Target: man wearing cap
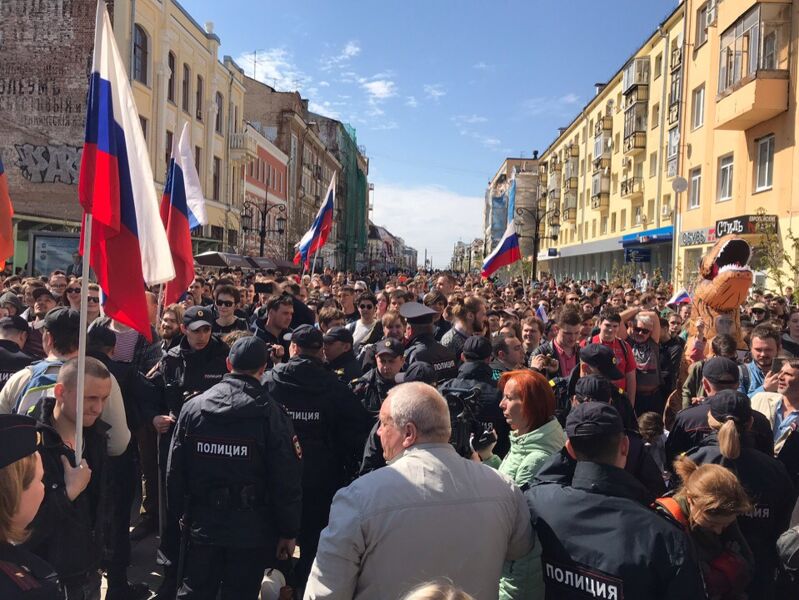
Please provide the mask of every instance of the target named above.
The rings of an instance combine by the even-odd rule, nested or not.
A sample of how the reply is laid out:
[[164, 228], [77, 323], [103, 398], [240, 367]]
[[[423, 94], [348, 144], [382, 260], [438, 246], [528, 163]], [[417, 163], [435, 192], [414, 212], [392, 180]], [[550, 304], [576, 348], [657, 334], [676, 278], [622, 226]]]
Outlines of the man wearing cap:
[[624, 469], [629, 449], [621, 418], [614, 408], [602, 402], [583, 402], [570, 412], [566, 421], [566, 449], [577, 461], [572, 481], [564, 483], [537, 480], [526, 492], [534, 529], [542, 546], [542, 564], [547, 598], [597, 598], [599, 589], [608, 598], [645, 598], [649, 599], [704, 598], [704, 589], [700, 569], [689, 540], [679, 525], [665, 520], [644, 504], [648, 491]]
[[191, 532], [185, 558], [185, 568], [178, 594], [181, 599], [204, 598], [218, 589], [225, 598], [256, 599], [265, 568], [292, 557], [300, 525], [302, 498], [302, 451], [285, 408], [270, 398], [259, 382], [267, 365], [268, 351], [266, 344], [255, 336], [240, 338], [230, 349], [227, 362], [230, 373], [207, 391], [187, 401], [178, 419], [170, 447], [167, 481], [167, 505], [181, 514]]
[[28, 323], [19, 316], [10, 316], [0, 319], [0, 391], [6, 382], [13, 374], [26, 367], [33, 362], [33, 358], [21, 350], [27, 340], [29, 330]]
[[492, 344], [486, 337], [474, 335], [468, 338], [464, 343], [462, 354], [462, 362], [459, 368], [457, 377], [439, 386], [439, 390], [445, 398], [450, 394], [467, 394], [476, 388], [480, 390], [479, 402], [481, 407], [478, 415], [479, 423], [472, 432], [478, 436], [488, 429], [493, 429], [497, 436], [497, 443], [492, 452], [503, 458], [510, 448], [510, 428], [499, 405], [501, 397], [490, 363], [492, 351]]
[[396, 377], [401, 371], [404, 366], [404, 347], [399, 340], [389, 337], [381, 340], [374, 345], [376, 367], [368, 371], [363, 375], [350, 383], [350, 387], [358, 400], [368, 413], [376, 417], [379, 411], [380, 406], [390, 390], [396, 384]]
[[326, 526], [331, 502], [336, 490], [350, 482], [356, 471], [358, 458], [370, 424], [366, 413], [347, 386], [341, 383], [323, 364], [323, 334], [313, 326], [302, 325], [286, 336], [290, 342], [288, 362], [277, 365], [265, 374], [264, 385], [273, 399], [286, 407], [291, 418], [303, 452], [302, 486], [303, 490], [302, 525], [298, 539], [300, 558], [295, 569], [297, 587], [303, 588], [315, 555], [320, 532]]
[[401, 306], [399, 312], [407, 321], [410, 328], [409, 341], [405, 353], [405, 361], [407, 366], [416, 361], [431, 363], [437, 374], [439, 383], [457, 376], [456, 357], [451, 351], [435, 340], [433, 325], [433, 319], [438, 316], [436, 311], [418, 302], [407, 302]]
[[341, 383], [348, 385], [362, 375], [360, 364], [353, 350], [353, 336], [349, 328], [338, 326], [330, 329], [322, 335], [327, 368], [335, 374]]
[[23, 347], [23, 351], [36, 358], [43, 358], [46, 353], [43, 347], [42, 334], [40, 329], [43, 324], [45, 315], [51, 310], [57, 306], [57, 299], [49, 289], [45, 287], [39, 287], [32, 290], [33, 305], [29, 314], [34, 318], [29, 318], [31, 329], [26, 343]]
[[[670, 469], [676, 457], [701, 443], [705, 436], [712, 432], [706, 420], [710, 407], [709, 400], [716, 394], [724, 390], [737, 390], [740, 373], [736, 362], [726, 357], [714, 356], [704, 362], [702, 370], [702, 385], [707, 396], [702, 402], [679, 412], [666, 440], [665, 446], [666, 456], [666, 466]], [[751, 432], [755, 446], [769, 455], [773, 455], [773, 443], [770, 424], [764, 416], [755, 411], [753, 424]]]
[[[151, 375], [151, 379], [160, 391], [144, 409], [146, 419], [150, 421], [158, 434], [158, 465], [162, 482], [166, 475], [169, 440], [173, 432], [175, 423], [187, 398], [207, 390], [220, 381], [227, 372], [227, 358], [229, 347], [212, 333], [213, 312], [207, 306], [192, 306], [185, 311], [181, 328], [183, 336], [179, 344], [168, 351]], [[170, 513], [164, 520], [164, 530], [161, 535], [160, 551], [166, 559], [164, 577], [157, 597], [165, 599], [174, 596], [177, 584], [178, 541], [179, 533], [177, 517]]]

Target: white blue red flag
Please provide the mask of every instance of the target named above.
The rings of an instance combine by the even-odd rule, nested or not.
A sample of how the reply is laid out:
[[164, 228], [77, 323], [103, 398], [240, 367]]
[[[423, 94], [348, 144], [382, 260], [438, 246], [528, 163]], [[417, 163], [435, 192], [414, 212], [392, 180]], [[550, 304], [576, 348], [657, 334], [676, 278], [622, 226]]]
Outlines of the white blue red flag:
[[79, 181], [79, 198], [85, 214], [93, 216], [89, 251], [90, 262], [104, 295], [104, 310], [107, 315], [151, 338], [151, 329], [144, 286], [165, 282], [174, 278], [175, 272], [165, 231], [159, 216], [159, 206], [150, 165], [150, 160], [127, 75], [117, 47], [105, 4], [102, 0], [97, 6], [94, 51], [87, 103], [85, 138]]
[[311, 227], [303, 236], [298, 245], [297, 252], [294, 258], [294, 264], [301, 264], [306, 268], [310, 265], [310, 261], [313, 254], [324, 246], [332, 228], [335, 199], [335, 182], [336, 174], [334, 173], [332, 177], [326, 194], [325, 199], [320, 207]]
[[488, 278], [495, 272], [502, 267], [507, 266], [521, 259], [521, 255], [518, 238], [513, 222], [510, 222], [507, 227], [503, 236], [498, 243], [496, 247], [483, 263], [481, 273], [483, 277]]
[[687, 304], [691, 303], [691, 299], [689, 294], [685, 289], [681, 289], [677, 291], [667, 303], [667, 305], [672, 305]]
[[187, 289], [194, 277], [193, 252], [190, 231], [195, 227], [207, 224], [205, 202], [198, 174], [196, 170], [189, 137], [189, 127], [187, 122], [180, 137], [173, 146], [160, 208], [160, 216], [165, 228], [175, 270], [175, 278], [166, 284], [164, 292], [164, 306], [175, 303]]
[[4, 267], [6, 260], [14, 254], [14, 246], [12, 218], [14, 213], [12, 203], [8, 191], [8, 186], [3, 164], [1, 157], [0, 160], [0, 269]]

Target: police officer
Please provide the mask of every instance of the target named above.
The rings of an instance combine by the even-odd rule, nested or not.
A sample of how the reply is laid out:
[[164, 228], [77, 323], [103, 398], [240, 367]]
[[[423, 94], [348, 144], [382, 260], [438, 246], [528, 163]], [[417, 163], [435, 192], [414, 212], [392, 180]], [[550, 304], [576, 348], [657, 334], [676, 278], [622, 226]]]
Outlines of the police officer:
[[[0, 471], [6, 484], [0, 490], [0, 518], [4, 524], [0, 534], [0, 597], [4, 600], [57, 600], [63, 598], [63, 594], [59, 591], [57, 575], [49, 564], [20, 546], [18, 536], [23, 533], [38, 510], [44, 497], [42, 460], [37, 453], [38, 436], [34, 419], [20, 415], [0, 415]], [[29, 480], [25, 488], [25, 479]], [[8, 526], [14, 524], [13, 530]]]
[[446, 397], [448, 393], [467, 393], [477, 387], [480, 391], [479, 401], [482, 408], [477, 418], [480, 420], [479, 429], [473, 432], [478, 436], [491, 427], [497, 435], [497, 442], [493, 453], [504, 458], [510, 447], [509, 435], [510, 429], [499, 406], [501, 395], [497, 387], [497, 383], [493, 378], [493, 371], [489, 364], [492, 353], [492, 344], [486, 337], [474, 335], [468, 338], [464, 343], [462, 354], [462, 362], [459, 368], [457, 377], [441, 385], [438, 390]]
[[375, 344], [375, 354], [377, 366], [358, 378], [351, 382], [350, 386], [354, 394], [366, 411], [376, 419], [383, 401], [392, 387], [396, 384], [396, 377], [401, 371], [404, 365], [404, 347], [399, 340], [389, 337], [381, 340]]
[[260, 383], [268, 358], [268, 348], [263, 341], [252, 335], [238, 340], [231, 349], [226, 363], [231, 372], [207, 391], [189, 400], [180, 414], [170, 448], [167, 484], [168, 506], [181, 507], [190, 543], [185, 551], [185, 567], [177, 597], [182, 600], [201, 598], [214, 599], [221, 588], [221, 598], [257, 599], [265, 568], [279, 560], [291, 559], [299, 530], [302, 504], [301, 448], [285, 409], [269, 397]]
[[400, 308], [399, 312], [407, 321], [410, 328], [410, 334], [405, 353], [405, 362], [408, 367], [416, 361], [426, 362], [432, 365], [438, 376], [439, 383], [457, 376], [456, 357], [452, 352], [435, 340], [433, 324], [433, 319], [438, 316], [436, 311], [417, 302], [406, 302]]
[[660, 599], [705, 597], [701, 573], [689, 540], [679, 525], [657, 514], [641, 501], [649, 495], [639, 482], [623, 469], [629, 445], [618, 410], [603, 402], [585, 402], [574, 408], [566, 419], [567, 449], [577, 460], [573, 480], [567, 484], [537, 479], [526, 492], [534, 528], [542, 545], [542, 566], [547, 599], [641, 598]]
[[353, 350], [353, 337], [351, 332], [347, 327], [339, 326], [330, 329], [322, 335], [327, 368], [335, 374], [341, 383], [348, 385], [362, 374], [361, 368]]
[[310, 572], [321, 531], [327, 524], [330, 507], [334, 493], [351, 480], [357, 467], [357, 459], [370, 425], [367, 415], [348, 387], [340, 382], [323, 364], [323, 334], [311, 325], [302, 325], [286, 336], [290, 342], [288, 362], [279, 364], [265, 374], [264, 384], [272, 398], [287, 408], [303, 451], [303, 491], [302, 524], [299, 536], [300, 558], [295, 569], [296, 587], [302, 588]]
[[26, 345], [29, 328], [26, 320], [18, 316], [10, 316], [0, 319], [0, 389], [2, 389], [9, 377], [18, 371], [26, 367], [33, 362], [33, 358], [20, 349]]
[[[181, 328], [183, 337], [178, 345], [169, 350], [161, 360], [152, 376], [153, 381], [160, 387], [161, 394], [155, 394], [155, 404], [145, 408], [159, 436], [159, 476], [165, 479], [170, 438], [184, 403], [191, 396], [206, 391], [221, 380], [227, 372], [226, 362], [229, 349], [225, 343], [211, 333], [213, 314], [209, 308], [204, 306], [194, 306], [185, 311]], [[157, 600], [166, 600], [174, 597], [177, 585], [177, 567], [179, 534], [178, 523], [179, 515], [170, 509], [164, 513], [160, 550], [165, 563], [164, 578], [156, 596]]]

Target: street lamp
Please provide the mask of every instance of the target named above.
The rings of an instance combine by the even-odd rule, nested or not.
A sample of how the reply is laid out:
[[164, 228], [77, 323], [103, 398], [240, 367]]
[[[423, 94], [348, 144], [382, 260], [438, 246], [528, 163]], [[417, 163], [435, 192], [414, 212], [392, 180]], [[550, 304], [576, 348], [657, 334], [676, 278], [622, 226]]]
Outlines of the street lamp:
[[[523, 217], [526, 214], [532, 218], [533, 222], [533, 241], [532, 268], [531, 279], [537, 279], [537, 259], [541, 237], [540, 228], [542, 222], [548, 219], [548, 223], [551, 231], [550, 237], [555, 241], [558, 237], [560, 229], [560, 211], [555, 207], [545, 211], [536, 207], [532, 209], [523, 207], [516, 208], [516, 214]], [[519, 236], [522, 237], [531, 237], [529, 236]]]
[[249, 212], [256, 208], [260, 214], [260, 227], [258, 231], [260, 239], [260, 245], [259, 256], [264, 257], [265, 240], [267, 233], [278, 233], [279, 236], [284, 234], [286, 222], [286, 218], [282, 216], [278, 216], [276, 220], [276, 229], [267, 230], [266, 225], [267, 217], [268, 213], [275, 209], [282, 214], [287, 210], [284, 204], [276, 204], [263, 210], [260, 206], [249, 201], [245, 201], [243, 207], [247, 212], [243, 213], [241, 217], [242, 229], [246, 232], [253, 230], [252, 223], [252, 216]]

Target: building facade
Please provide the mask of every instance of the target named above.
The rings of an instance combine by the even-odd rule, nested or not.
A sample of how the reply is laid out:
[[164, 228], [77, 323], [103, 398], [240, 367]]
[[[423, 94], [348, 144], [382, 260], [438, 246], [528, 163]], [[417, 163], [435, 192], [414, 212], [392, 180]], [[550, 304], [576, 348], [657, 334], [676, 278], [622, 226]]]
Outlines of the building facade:
[[538, 191], [537, 172], [538, 158], [509, 158], [505, 159], [489, 182], [486, 190], [483, 211], [483, 243], [482, 254], [488, 255], [503, 235], [510, 217], [517, 221], [517, 232], [521, 236], [522, 251], [531, 252], [530, 242], [532, 231], [529, 214], [519, 215], [508, 215], [509, 207], [509, 195], [511, 180], [515, 173], [522, 176], [517, 179], [516, 207], [532, 208], [536, 200], [535, 196]]

